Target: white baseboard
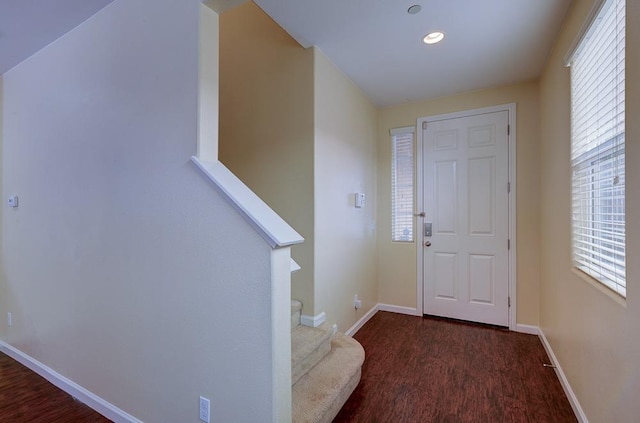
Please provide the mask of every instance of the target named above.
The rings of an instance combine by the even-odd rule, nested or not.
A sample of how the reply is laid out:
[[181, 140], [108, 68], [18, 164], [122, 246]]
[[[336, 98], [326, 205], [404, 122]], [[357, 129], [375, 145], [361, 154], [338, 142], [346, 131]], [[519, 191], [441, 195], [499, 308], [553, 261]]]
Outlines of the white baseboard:
[[344, 333], [349, 336], [353, 336], [362, 326], [376, 314], [379, 308], [379, 304], [376, 304], [366, 313], [350, 328]]
[[516, 324], [516, 326], [515, 331], [521, 333], [529, 334], [534, 335], [539, 335], [540, 331], [539, 327], [531, 325], [520, 324]]
[[406, 307], [387, 304], [378, 304], [379, 310], [401, 314], [416, 316], [422, 316], [422, 314], [415, 308]]
[[104, 416], [116, 423], [143, 423], [141, 421], [132, 416], [79, 385], [56, 372], [52, 369], [21, 351], [3, 341], [0, 340], [0, 351], [12, 358], [36, 373], [43, 377], [54, 385], [93, 409]]
[[347, 335], [352, 336], [369, 320], [379, 311], [384, 311], [407, 315], [418, 316], [422, 316], [422, 314], [418, 312], [416, 308], [405, 307], [378, 303], [373, 307], [364, 315], [350, 328], [344, 333]]
[[579, 423], [588, 423], [588, 420], [585, 414], [560, 365], [542, 329], [539, 329], [539, 337], [552, 363], [555, 367], [555, 371], [562, 386]]
[[326, 321], [326, 316], [325, 312], [322, 312], [317, 315], [313, 316], [305, 315], [301, 315], [301, 321], [300, 319], [302, 325], [312, 327], [317, 327], [319, 326]]

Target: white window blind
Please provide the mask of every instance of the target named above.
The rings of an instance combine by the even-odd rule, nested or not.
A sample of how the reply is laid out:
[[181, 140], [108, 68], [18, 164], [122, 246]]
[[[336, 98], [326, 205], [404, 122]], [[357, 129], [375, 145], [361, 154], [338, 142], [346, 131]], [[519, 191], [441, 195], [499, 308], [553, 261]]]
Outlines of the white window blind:
[[625, 219], [625, 0], [605, 0], [572, 56], [569, 64], [571, 71], [571, 127], [572, 203], [572, 253], [574, 266], [602, 283], [622, 296], [626, 298]]
[[414, 242], [414, 236], [413, 222], [414, 200], [414, 127], [400, 128], [391, 130], [392, 150], [392, 179], [391, 183], [392, 191], [392, 241], [401, 242]]

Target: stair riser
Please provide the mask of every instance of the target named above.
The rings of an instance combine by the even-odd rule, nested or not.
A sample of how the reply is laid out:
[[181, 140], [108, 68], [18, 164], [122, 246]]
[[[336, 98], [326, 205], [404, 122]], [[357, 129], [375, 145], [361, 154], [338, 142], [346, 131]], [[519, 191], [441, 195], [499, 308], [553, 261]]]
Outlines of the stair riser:
[[301, 316], [301, 311], [297, 311], [297, 312], [291, 314], [291, 328], [292, 330], [296, 328], [299, 324], [300, 326]]
[[294, 384], [311, 369], [319, 362], [330, 352], [331, 348], [331, 341], [332, 340], [328, 339], [324, 342], [317, 348], [303, 359], [298, 362], [293, 364], [292, 369], [292, 385]]
[[347, 384], [343, 387], [342, 392], [340, 398], [332, 402], [331, 406], [327, 410], [322, 420], [316, 423], [331, 423], [340, 411], [355, 389], [358, 385], [360, 381], [361, 377], [361, 369], [359, 369], [356, 374], [353, 375]]
[[339, 411], [360, 381], [361, 369], [364, 359], [364, 351], [359, 343], [353, 339], [338, 332], [333, 339], [330, 353], [313, 368], [306, 373], [292, 388], [292, 422], [297, 423], [330, 423]]
[[301, 302], [297, 300], [292, 300], [291, 303], [291, 327], [292, 331], [294, 329], [301, 324], [301, 318], [302, 310], [303, 306]]
[[315, 328], [301, 325], [292, 332], [292, 385], [300, 379], [306, 372], [314, 367], [324, 356], [330, 352], [333, 332], [332, 327], [325, 325]]

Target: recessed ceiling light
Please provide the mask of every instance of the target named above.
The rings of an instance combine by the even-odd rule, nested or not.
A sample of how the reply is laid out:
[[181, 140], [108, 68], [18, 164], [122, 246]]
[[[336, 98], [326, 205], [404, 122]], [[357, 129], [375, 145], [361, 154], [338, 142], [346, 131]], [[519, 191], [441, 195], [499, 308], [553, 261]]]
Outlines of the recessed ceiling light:
[[409, 14], [414, 15], [420, 12], [421, 10], [421, 6], [419, 5], [413, 5], [409, 7], [407, 11]]
[[443, 32], [432, 32], [428, 34], [423, 38], [423, 42], [426, 44], [434, 44], [439, 42], [443, 40], [444, 36], [445, 36]]

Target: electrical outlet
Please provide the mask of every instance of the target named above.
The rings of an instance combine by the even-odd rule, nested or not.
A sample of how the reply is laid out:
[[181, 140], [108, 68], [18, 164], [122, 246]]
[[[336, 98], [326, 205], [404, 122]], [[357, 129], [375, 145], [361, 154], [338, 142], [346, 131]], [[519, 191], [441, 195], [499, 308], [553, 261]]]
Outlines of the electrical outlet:
[[17, 195], [14, 195], [8, 198], [8, 203], [11, 207], [16, 208], [19, 206], [19, 199]]
[[199, 416], [200, 420], [206, 423], [210, 423], [210, 400], [206, 398], [201, 396], [199, 399]]
[[10, 328], [12, 325], [12, 313], [8, 312], [7, 315], [7, 324]]
[[357, 310], [361, 308], [362, 306], [362, 302], [359, 298], [357, 294], [354, 297], [354, 308]]

